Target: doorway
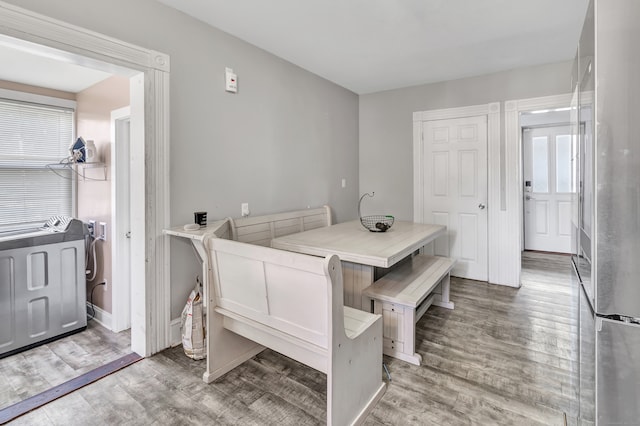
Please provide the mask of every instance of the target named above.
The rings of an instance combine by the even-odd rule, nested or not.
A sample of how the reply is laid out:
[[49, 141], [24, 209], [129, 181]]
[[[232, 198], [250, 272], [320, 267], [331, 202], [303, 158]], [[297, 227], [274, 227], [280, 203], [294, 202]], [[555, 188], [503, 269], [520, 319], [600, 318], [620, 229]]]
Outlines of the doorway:
[[[573, 187], [571, 160], [574, 148], [569, 123], [564, 124], [546, 124], [529, 127], [522, 126], [523, 178], [524, 182], [523, 195], [524, 249], [548, 252], [571, 253], [571, 208], [572, 194], [576, 191]], [[547, 120], [554, 121], [560, 118], [551, 116]]]
[[[503, 269], [499, 267], [501, 258], [500, 231], [500, 187], [496, 184], [500, 175], [500, 103], [487, 104], [437, 110], [413, 112], [413, 139], [414, 185], [413, 189], [414, 221], [420, 223], [439, 223], [449, 227], [447, 235], [424, 248], [427, 253], [451, 256], [457, 259], [459, 266], [454, 272], [456, 276], [495, 283], [504, 284]], [[446, 198], [453, 201], [447, 206]]]
[[136, 163], [130, 176], [135, 183], [131, 189], [135, 200], [132, 204], [131, 225], [136, 231], [131, 240], [131, 258], [132, 280], [131, 350], [143, 356], [149, 356], [169, 346], [169, 331], [170, 324], [169, 301], [170, 294], [169, 281], [168, 240], [162, 237], [162, 231], [169, 223], [168, 151], [169, 135], [169, 59], [166, 55], [124, 42], [17, 7], [0, 3], [0, 36], [5, 42], [8, 37], [25, 48], [45, 52], [48, 57], [64, 62], [91, 67], [112, 73], [117, 69], [130, 69], [138, 74], [132, 81], [131, 99], [132, 117], [144, 117], [131, 123], [132, 139], [134, 133], [140, 142], [131, 147], [131, 159]]
[[[14, 6], [0, 3], [0, 37], [4, 42], [9, 39], [28, 50], [44, 52], [48, 57], [63, 62], [91, 67], [112, 73], [119, 68], [133, 70], [137, 75], [131, 81], [131, 99], [132, 117], [143, 117], [131, 122], [132, 140], [134, 133], [140, 142], [131, 148], [131, 158], [135, 163], [131, 178], [135, 183], [131, 189], [136, 201], [132, 202], [131, 227], [137, 231], [131, 240], [131, 258], [132, 280], [131, 350], [143, 356], [149, 356], [169, 346], [169, 329], [170, 325], [169, 302], [170, 293], [169, 282], [168, 240], [162, 237], [162, 231], [169, 223], [168, 151], [169, 135], [169, 59], [166, 55], [127, 43]], [[49, 372], [54, 373], [57, 369], [53, 368]]]
[[[500, 178], [500, 184], [503, 189], [504, 199], [502, 219], [503, 225], [506, 231], [500, 241], [501, 251], [500, 262], [505, 268], [505, 281], [511, 285], [519, 287], [521, 284], [522, 260], [521, 256], [524, 249], [524, 183], [522, 169], [522, 127], [539, 125], [539, 122], [523, 122], [523, 118], [528, 116], [534, 119], [544, 113], [556, 110], [571, 111], [567, 106], [571, 104], [571, 94], [564, 94], [551, 96], [505, 101], [504, 124], [504, 155], [505, 173]], [[564, 119], [562, 122], [566, 123], [571, 120]]]

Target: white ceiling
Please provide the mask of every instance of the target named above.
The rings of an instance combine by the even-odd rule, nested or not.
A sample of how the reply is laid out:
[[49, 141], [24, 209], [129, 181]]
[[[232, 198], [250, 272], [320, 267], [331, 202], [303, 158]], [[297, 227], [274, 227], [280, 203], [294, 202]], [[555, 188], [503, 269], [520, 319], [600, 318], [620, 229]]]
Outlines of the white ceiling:
[[360, 94], [484, 74], [527, 66], [569, 60], [574, 56], [588, 0], [270, 0], [158, 0], [340, 85]]
[[[355, 92], [361, 94], [465, 77], [528, 66], [573, 59], [588, 0], [270, 0], [158, 0]], [[12, 42], [7, 36], [0, 39], [0, 79], [76, 93], [106, 78], [111, 74], [78, 65]]]
[[64, 91], [73, 93], [77, 93], [107, 78], [113, 74], [77, 65], [67, 61], [63, 61], [51, 54], [51, 49], [47, 49], [28, 43], [23, 42], [3, 36], [0, 40], [0, 80], [3, 80]]

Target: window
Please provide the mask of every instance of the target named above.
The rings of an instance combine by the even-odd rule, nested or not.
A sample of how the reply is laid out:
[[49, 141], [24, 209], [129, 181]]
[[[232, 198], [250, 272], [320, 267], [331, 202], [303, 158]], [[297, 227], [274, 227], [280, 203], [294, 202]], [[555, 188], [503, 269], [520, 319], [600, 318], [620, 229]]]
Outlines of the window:
[[[72, 102], [2, 90], [0, 94], [0, 230], [20, 229], [42, 224], [52, 215], [74, 215], [74, 188], [73, 169], [56, 167], [52, 171], [47, 165], [56, 164], [69, 156], [69, 147], [74, 138], [74, 112], [72, 108]], [[46, 105], [32, 102], [36, 101], [53, 101], [61, 105]]]
[[556, 193], [572, 193], [572, 182], [571, 178], [572, 166], [571, 162], [572, 150], [572, 139], [571, 135], [556, 135]]
[[533, 184], [533, 192], [538, 193], [549, 193], [549, 187], [548, 140], [546, 136], [543, 137], [533, 137], [533, 178], [532, 176]]

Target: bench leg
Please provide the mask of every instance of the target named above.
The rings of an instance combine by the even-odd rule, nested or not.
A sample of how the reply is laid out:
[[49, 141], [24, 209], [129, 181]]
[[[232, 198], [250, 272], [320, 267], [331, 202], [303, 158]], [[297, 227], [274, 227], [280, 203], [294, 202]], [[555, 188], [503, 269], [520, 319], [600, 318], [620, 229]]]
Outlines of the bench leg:
[[434, 297], [433, 305], [449, 309], [454, 309], [454, 303], [450, 301], [449, 297], [450, 289], [450, 274], [447, 274], [442, 280], [440, 284], [440, 288], [441, 294], [435, 294], [435, 299]]
[[387, 355], [415, 365], [421, 365], [422, 359], [421, 355], [415, 352], [415, 329], [416, 313], [414, 309], [400, 305], [389, 304], [387, 305], [377, 300], [374, 300], [374, 313], [383, 315], [383, 353]]
[[415, 334], [416, 313], [415, 309], [404, 307], [404, 334], [405, 338], [403, 356], [397, 357], [415, 365], [421, 365], [422, 361], [422, 356], [415, 352], [416, 341]]
[[353, 340], [348, 338], [342, 333], [332, 344], [332, 350], [330, 354], [329, 367], [327, 374], [327, 426], [334, 426], [361, 425], [386, 391], [386, 385], [382, 380], [380, 372], [380, 366], [382, 362], [382, 345], [380, 341], [382, 334], [382, 318], [378, 318], [370, 327]]
[[212, 309], [212, 303], [210, 303], [207, 315], [207, 351], [206, 370], [203, 376], [204, 383], [210, 383], [228, 372], [237, 366], [250, 359], [266, 348], [252, 341], [234, 333], [224, 328], [223, 323], [224, 317]]

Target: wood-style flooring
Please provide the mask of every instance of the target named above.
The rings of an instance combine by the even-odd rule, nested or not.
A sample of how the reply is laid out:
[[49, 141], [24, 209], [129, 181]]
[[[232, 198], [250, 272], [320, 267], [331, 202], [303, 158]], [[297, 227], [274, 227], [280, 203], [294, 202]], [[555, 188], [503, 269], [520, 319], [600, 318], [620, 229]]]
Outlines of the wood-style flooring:
[[[577, 292], [572, 288], [569, 257], [537, 253], [525, 253], [523, 257], [522, 287], [518, 289], [461, 279], [452, 279], [451, 298], [455, 304], [455, 311], [432, 307], [417, 324], [417, 351], [423, 356], [423, 365], [418, 367], [385, 356], [392, 378], [386, 393], [364, 424], [371, 425], [563, 425], [566, 413], [568, 424], [576, 424], [576, 371]], [[246, 425], [312, 425], [325, 423], [326, 376], [270, 350], [265, 351], [209, 385], [201, 381], [205, 363], [188, 359], [179, 347], [164, 351], [17, 419], [14, 423], [29, 425], [193, 424]]]
[[12, 356], [0, 359], [0, 409], [33, 396], [54, 387], [94, 369], [117, 359], [130, 352], [130, 332], [112, 333], [94, 321], [89, 321], [86, 330]]

